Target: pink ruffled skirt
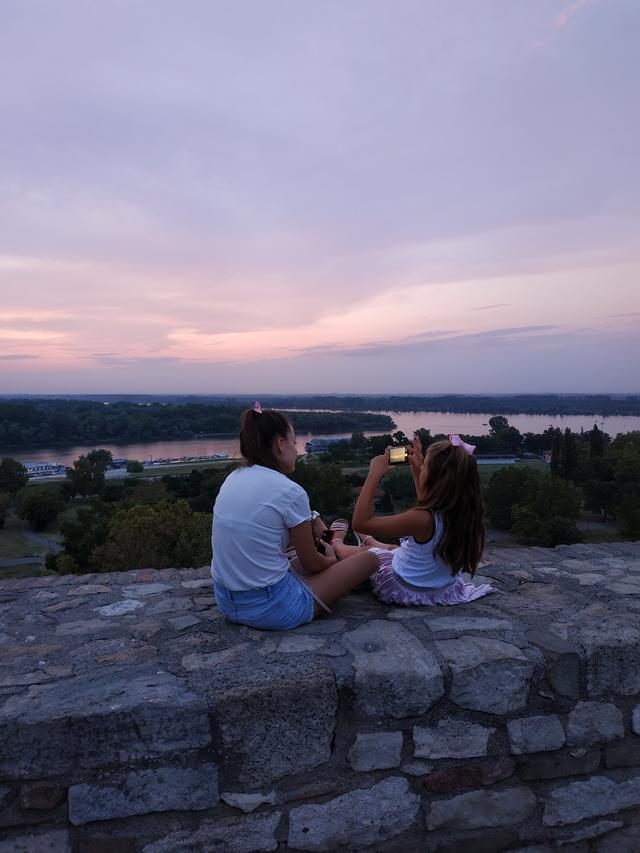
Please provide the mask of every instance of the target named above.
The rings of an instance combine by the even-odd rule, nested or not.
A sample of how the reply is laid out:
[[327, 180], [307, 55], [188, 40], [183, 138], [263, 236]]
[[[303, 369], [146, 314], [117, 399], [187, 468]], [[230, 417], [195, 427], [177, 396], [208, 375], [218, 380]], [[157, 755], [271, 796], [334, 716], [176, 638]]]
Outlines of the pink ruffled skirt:
[[409, 585], [402, 581], [392, 568], [393, 552], [378, 548], [368, 549], [375, 553], [379, 560], [379, 568], [370, 578], [373, 591], [377, 598], [387, 604], [407, 605], [453, 605], [465, 603], [480, 598], [497, 590], [489, 584], [479, 584], [478, 586], [465, 582], [459, 574], [454, 577], [451, 583], [442, 588], [420, 589]]

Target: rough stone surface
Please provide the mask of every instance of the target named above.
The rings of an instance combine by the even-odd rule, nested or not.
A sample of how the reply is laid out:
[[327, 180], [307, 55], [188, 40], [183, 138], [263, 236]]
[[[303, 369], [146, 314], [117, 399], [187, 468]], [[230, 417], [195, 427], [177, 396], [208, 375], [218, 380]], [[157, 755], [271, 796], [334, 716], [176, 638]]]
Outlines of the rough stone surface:
[[475, 637], [473, 643], [463, 639], [435, 643], [439, 650], [450, 666], [453, 678], [450, 694], [452, 701], [463, 708], [498, 714], [508, 713], [523, 708], [526, 704], [530, 681], [535, 665], [514, 645], [491, 639]]
[[214, 672], [206, 688], [215, 704], [221, 743], [220, 768], [224, 789], [262, 787], [284, 776], [310, 769], [327, 761], [330, 756], [330, 746], [336, 722], [337, 695], [333, 670], [321, 662], [294, 657], [276, 661], [255, 663], [249, 666], [225, 665]]
[[[354, 839], [346, 817], [337, 824], [344, 852], [368, 849], [388, 853], [494, 853], [532, 848], [573, 853], [638, 853], [640, 805], [635, 805], [640, 758], [637, 640], [640, 633], [640, 597], [631, 588], [640, 577], [640, 542], [491, 551], [482, 570], [501, 593], [457, 608], [397, 608], [379, 603], [368, 591], [349, 596], [335, 607], [334, 615], [291, 632], [264, 632], [228, 623], [214, 605], [209, 568], [6, 579], [0, 582], [0, 831], [32, 852], [38, 844], [65, 848], [68, 830], [73, 853], [138, 853], [154, 844], [167, 851], [258, 850], [287, 847], [288, 816], [277, 811], [319, 806], [331, 830], [332, 803], [351, 796], [349, 811], [369, 826], [405, 825], [396, 812], [407, 803], [397, 790], [378, 807], [377, 786], [397, 777], [423, 805], [397, 835], [366, 844]], [[219, 764], [224, 798], [201, 812], [171, 799], [189, 785], [159, 785], [155, 774]], [[530, 783], [539, 805], [524, 822], [504, 825], [464, 829], [466, 821], [500, 820], [500, 807], [483, 795], [504, 799]], [[171, 807], [172, 811], [108, 818], [69, 828], [66, 796], [70, 787], [72, 805], [82, 790], [109, 811]], [[409, 758], [422, 730], [436, 731], [443, 757]], [[571, 729], [571, 743], [548, 752], [509, 754], [509, 738], [521, 748], [550, 748], [560, 740], [556, 718]], [[496, 732], [480, 739], [482, 755], [465, 757], [473, 727]], [[435, 799], [449, 823], [428, 831], [424, 822]], [[123, 795], [129, 773], [142, 782]], [[583, 818], [586, 802], [604, 813]], [[442, 737], [452, 719], [458, 736]], [[570, 822], [542, 825], [544, 807], [548, 819]], [[391, 760], [384, 757], [386, 741], [393, 746]], [[333, 846], [328, 829], [322, 843]]]
[[447, 800], [438, 800], [432, 803], [427, 819], [427, 825], [429, 829], [447, 828], [474, 829], [517, 825], [532, 815], [536, 808], [537, 802], [535, 795], [528, 788], [510, 788], [497, 792], [481, 790], [459, 795]]
[[430, 773], [423, 778], [423, 784], [426, 789], [435, 793], [451, 793], [464, 788], [476, 788], [492, 784], [512, 776], [515, 768], [515, 764], [510, 758], [487, 758], [480, 761], [471, 762]]
[[587, 689], [590, 697], [608, 697], [612, 695], [640, 695], [640, 629], [633, 626], [627, 618], [609, 618], [606, 622], [588, 623], [579, 627], [578, 636], [587, 656]]
[[274, 805], [277, 801], [277, 797], [274, 791], [264, 794], [260, 793], [222, 792], [219, 797], [229, 805], [239, 809], [246, 813], [250, 813], [260, 806], [265, 804]]
[[554, 779], [570, 776], [587, 774], [596, 770], [600, 765], [601, 756], [599, 750], [592, 750], [580, 755], [575, 756], [562, 754], [533, 756], [519, 763], [518, 767], [521, 777], [527, 781]]
[[277, 812], [273, 814], [249, 816], [239, 821], [225, 823], [202, 822], [196, 831], [183, 831], [171, 832], [165, 837], [142, 848], [142, 853], [201, 853], [217, 852], [224, 853], [265, 853], [276, 850], [279, 845], [274, 834], [282, 814]]
[[516, 719], [508, 722], [507, 726], [511, 752], [515, 754], [522, 754], [557, 750], [565, 744], [565, 733], [561, 721], [557, 715], [545, 715]]
[[158, 756], [164, 753], [207, 746], [211, 741], [206, 705], [202, 699], [185, 689], [180, 681], [167, 673], [131, 672], [126, 675], [117, 670], [103, 672], [76, 677], [72, 682], [61, 681], [55, 684], [32, 687], [25, 693], [10, 697], [0, 709], [0, 771], [8, 778], [42, 778], [65, 772], [76, 766], [98, 767], [116, 762], [125, 765], [136, 758]]
[[487, 754], [488, 738], [495, 732], [495, 728], [491, 728], [467, 722], [463, 723], [459, 720], [443, 719], [436, 726], [430, 727], [415, 726], [413, 730], [413, 736], [415, 747], [414, 755], [418, 758], [459, 758], [483, 756]]
[[571, 746], [588, 746], [595, 743], [611, 741], [624, 736], [624, 724], [621, 711], [613, 704], [591, 701], [587, 702], [578, 702], [574, 709], [570, 712], [567, 725], [567, 743]]
[[420, 798], [410, 790], [406, 779], [392, 776], [369, 788], [355, 790], [322, 804], [301, 806], [292, 810], [289, 817], [288, 847], [297, 850], [320, 851], [333, 851], [342, 844], [369, 845], [382, 842], [401, 833], [410, 827], [415, 819], [420, 805]]
[[60, 804], [65, 798], [67, 794], [67, 790], [65, 786], [58, 784], [44, 781], [46, 782], [25, 783], [21, 785], [19, 796], [20, 808], [26, 810], [49, 810]]
[[355, 741], [348, 753], [348, 761], [353, 770], [360, 772], [365, 772], [377, 769], [385, 769], [399, 767], [401, 760], [403, 738], [401, 730], [392, 732], [366, 733], [358, 733]]
[[608, 769], [624, 767], [640, 767], [640, 739], [632, 735], [619, 741], [605, 746], [605, 765]]
[[618, 783], [606, 777], [600, 776], [584, 781], [577, 781], [551, 791], [543, 815], [543, 823], [547, 826], [559, 826], [578, 822], [583, 819], [602, 816], [640, 805], [640, 776], [636, 776], [622, 782]]
[[69, 818], [72, 824], [80, 825], [95, 821], [166, 811], [197, 811], [215, 807], [218, 800], [217, 768], [213, 765], [202, 764], [196, 768], [163, 767], [129, 773], [124, 779], [107, 784], [81, 784], [71, 786], [69, 790]]
[[419, 640], [402, 626], [381, 620], [374, 620], [342, 636], [342, 643], [354, 656], [355, 678], [354, 689], [357, 710], [369, 716], [390, 716], [401, 718], [425, 713], [442, 697], [444, 690], [441, 669], [433, 652], [425, 648]]
[[24, 835], [10, 839], [0, 840], [0, 853], [71, 853], [71, 846], [69, 833], [65, 830], [53, 830], [45, 833]]

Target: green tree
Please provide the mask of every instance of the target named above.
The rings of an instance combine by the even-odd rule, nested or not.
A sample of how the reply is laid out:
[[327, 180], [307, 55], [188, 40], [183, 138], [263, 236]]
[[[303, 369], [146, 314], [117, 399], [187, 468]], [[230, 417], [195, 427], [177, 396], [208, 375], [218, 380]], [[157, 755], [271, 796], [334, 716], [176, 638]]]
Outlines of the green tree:
[[366, 449], [367, 443], [364, 432], [357, 430], [352, 433], [351, 440], [351, 449], [357, 452], [361, 452]]
[[311, 508], [317, 510], [322, 515], [328, 517], [336, 517], [349, 512], [353, 503], [352, 488], [350, 482], [343, 476], [339, 466], [329, 464], [320, 466], [308, 465], [303, 462], [299, 461], [291, 478], [305, 489], [309, 497]]
[[423, 427], [418, 429], [414, 431], [414, 437], [416, 437], [420, 440], [422, 452], [425, 453], [428, 447], [433, 441], [429, 429]]
[[47, 484], [45, 485], [28, 487], [21, 492], [18, 499], [18, 514], [36, 531], [42, 530], [55, 520], [64, 506], [62, 491], [59, 485]]
[[367, 437], [368, 453], [370, 457], [382, 454], [385, 450], [387, 446], [393, 445], [393, 437], [389, 434], [384, 434], [382, 435]]
[[552, 474], [560, 476], [564, 463], [562, 452], [563, 448], [562, 438], [562, 434], [559, 428], [554, 428], [552, 434], [550, 468]]
[[4, 527], [5, 522], [11, 499], [9, 494], [0, 493], [0, 529]]
[[84, 496], [99, 494], [103, 489], [105, 482], [105, 473], [112, 461], [112, 455], [108, 450], [98, 449], [81, 456], [75, 460], [72, 467], [67, 469], [66, 476], [74, 493]]
[[144, 469], [143, 463], [137, 460], [128, 460], [126, 467], [127, 473], [143, 473]]
[[598, 428], [595, 422], [590, 437], [590, 448], [592, 457], [601, 457], [604, 455], [605, 443], [603, 433]]
[[576, 440], [569, 427], [567, 427], [564, 433], [562, 445], [562, 463], [560, 469], [560, 475], [566, 479], [572, 479], [576, 471], [578, 464], [578, 450]]
[[392, 434], [393, 444], [396, 446], [404, 446], [409, 444], [410, 442], [408, 438], [403, 431], [398, 430]]
[[528, 545], [539, 545], [545, 547], [554, 547], [560, 544], [571, 544], [581, 541], [582, 537], [573, 520], [558, 516], [554, 516], [550, 518], [542, 518], [528, 506], [514, 507], [512, 532], [518, 541]]
[[109, 530], [109, 522], [115, 510], [113, 505], [109, 504], [98, 498], [93, 498], [89, 505], [78, 508], [75, 519], [68, 519], [62, 522], [61, 529], [63, 538], [62, 543], [65, 554], [83, 571], [88, 570], [90, 558], [94, 549], [106, 540]]
[[26, 468], [18, 461], [9, 457], [4, 457], [0, 463], [0, 492], [6, 493], [10, 495], [14, 495], [21, 491], [28, 483], [29, 478]]
[[193, 513], [187, 502], [182, 500], [172, 503], [164, 502], [153, 505], [139, 505], [116, 512], [110, 522], [109, 531], [105, 542], [94, 549], [89, 562], [95, 571], [119, 571], [149, 567], [157, 568], [201, 566], [211, 561], [211, 515], [207, 513]]
[[487, 514], [492, 525], [500, 529], [510, 530], [513, 520], [512, 515], [513, 507], [524, 503], [531, 491], [532, 483], [542, 475], [536, 470], [527, 466], [511, 465], [497, 470], [491, 477], [484, 491], [484, 501]]
[[525, 505], [543, 519], [547, 520], [557, 516], [576, 520], [579, 516], [583, 497], [580, 489], [571, 483], [551, 476], [545, 473], [536, 478], [531, 484], [526, 497]]

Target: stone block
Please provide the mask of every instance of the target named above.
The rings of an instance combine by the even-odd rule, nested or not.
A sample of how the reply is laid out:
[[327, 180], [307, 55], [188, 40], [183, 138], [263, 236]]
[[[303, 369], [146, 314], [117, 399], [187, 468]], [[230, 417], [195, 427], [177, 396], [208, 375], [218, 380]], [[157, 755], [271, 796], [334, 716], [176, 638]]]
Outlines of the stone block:
[[449, 665], [452, 673], [452, 682], [449, 697], [458, 707], [498, 714], [504, 714], [519, 710], [525, 706], [534, 665], [516, 646], [501, 641], [474, 636], [472, 644], [467, 638], [435, 643]]
[[624, 736], [624, 724], [621, 711], [614, 704], [590, 701], [588, 702], [578, 702], [569, 715], [567, 726], [567, 742], [569, 746], [588, 746], [593, 744], [615, 740]]
[[266, 853], [277, 849], [278, 843], [275, 834], [281, 816], [280, 812], [271, 814], [250, 816], [240, 820], [215, 823], [208, 821], [202, 822], [196, 830], [182, 830], [171, 832], [164, 837], [142, 847], [142, 853], [195, 853], [193, 851], [229, 853]]
[[67, 788], [61, 784], [43, 781], [43, 782], [24, 783], [20, 786], [19, 799], [20, 808], [24, 810], [50, 810], [60, 804], [65, 798], [67, 794]]
[[220, 797], [225, 803], [246, 813], [250, 813], [260, 806], [265, 804], [274, 805], [277, 801], [277, 797], [275, 791], [271, 791], [267, 794], [257, 793], [227, 792], [221, 792]]
[[605, 748], [605, 766], [609, 769], [625, 767], [636, 767], [640, 768], [640, 739], [634, 736], [630, 736], [618, 742], [608, 744]]
[[563, 696], [571, 698], [577, 698], [579, 694], [580, 662], [580, 656], [578, 648], [566, 640], [550, 632], [539, 629], [532, 629], [526, 632], [527, 640], [541, 650], [546, 662], [546, 674], [548, 682], [555, 692]]
[[208, 746], [211, 742], [207, 707], [204, 701], [184, 688], [180, 680], [167, 673], [147, 672], [129, 666], [128, 671], [109, 669], [83, 674], [70, 681], [61, 681], [54, 684], [32, 687], [25, 693], [10, 697], [0, 709], [0, 772], [8, 779], [41, 779], [67, 772], [76, 767], [103, 767], [111, 765], [127, 765], [132, 761]]
[[77, 853], [137, 853], [137, 842], [135, 837], [120, 836], [110, 835], [109, 837], [99, 836], [90, 836], [81, 838], [77, 842]]
[[640, 630], [631, 624], [629, 618], [616, 616], [592, 621], [579, 628], [578, 637], [586, 656], [587, 687], [588, 695], [593, 698], [615, 695], [634, 696], [640, 693]]
[[600, 840], [597, 846], [597, 853], [638, 853], [640, 848], [638, 842], [640, 835], [640, 825], [636, 824], [631, 826], [625, 827], [613, 832]]
[[123, 778], [112, 777], [101, 784], [80, 784], [71, 786], [68, 793], [70, 822], [76, 826], [100, 820], [107, 820], [164, 811], [198, 811], [216, 807], [219, 799], [216, 765], [202, 764], [195, 768], [162, 767], [129, 773]]
[[462, 794], [446, 800], [440, 800], [433, 802], [427, 817], [427, 825], [429, 829], [454, 828], [460, 830], [493, 827], [512, 826], [522, 822], [534, 813], [537, 803], [536, 797], [528, 788], [518, 787], [502, 790], [497, 792], [481, 790]]
[[347, 759], [352, 769], [358, 772], [366, 772], [376, 769], [384, 769], [395, 768], [400, 765], [403, 740], [403, 736], [401, 730], [392, 732], [358, 733], [355, 741], [348, 753]]
[[19, 836], [9, 839], [0, 840], [0, 853], [71, 853], [72, 849], [69, 833], [64, 829], [41, 833]]
[[518, 771], [520, 776], [527, 781], [547, 780], [591, 773], [598, 769], [600, 762], [600, 750], [592, 750], [581, 756], [562, 755], [534, 756], [518, 764]]
[[487, 758], [481, 761], [471, 762], [441, 770], [437, 770], [424, 776], [423, 784], [426, 789], [436, 793], [451, 793], [466, 788], [479, 788], [508, 778], [514, 773], [515, 763], [509, 758]]
[[342, 644], [353, 654], [355, 671], [354, 686], [356, 711], [372, 717], [391, 716], [398, 719], [425, 713], [441, 698], [444, 692], [442, 673], [435, 654], [424, 647], [416, 637], [401, 625], [384, 620], [373, 620], [343, 635]]
[[640, 704], [634, 707], [632, 714], [632, 731], [636, 734], [640, 735]]
[[512, 720], [507, 723], [511, 754], [522, 754], [557, 750], [565, 744], [565, 734], [561, 721], [557, 715], [540, 715]]
[[625, 809], [640, 806], [640, 775], [619, 783], [601, 775], [585, 781], [577, 781], [551, 791], [548, 796], [543, 815], [543, 825], [548, 826], [560, 826], [578, 822], [584, 819], [603, 816]]
[[562, 846], [572, 843], [593, 839], [608, 833], [625, 825], [622, 821], [617, 821], [603, 820], [558, 836], [556, 840]]
[[408, 781], [404, 778], [390, 777], [369, 788], [353, 790], [322, 804], [305, 805], [291, 810], [289, 817], [288, 847], [297, 850], [320, 851], [332, 851], [345, 844], [358, 848], [367, 845], [378, 844], [399, 834], [413, 826], [419, 812], [420, 798], [410, 790]]
[[415, 746], [414, 756], [420, 758], [459, 758], [483, 756], [487, 754], [488, 738], [497, 730], [465, 721], [446, 718], [442, 720], [434, 727], [413, 726], [413, 738]]
[[472, 633], [483, 631], [508, 631], [513, 630], [514, 624], [511, 620], [477, 616], [446, 616], [435, 618], [431, 617], [425, 618], [425, 623], [430, 630], [435, 633], [449, 632], [461, 634]]
[[324, 662], [298, 656], [284, 657], [275, 660], [226, 665], [212, 671], [205, 689], [215, 706], [216, 720], [220, 735], [220, 767], [222, 786], [225, 790], [258, 788], [269, 785], [282, 777], [314, 768], [328, 760], [331, 753], [331, 743], [336, 722], [337, 694], [333, 670]]

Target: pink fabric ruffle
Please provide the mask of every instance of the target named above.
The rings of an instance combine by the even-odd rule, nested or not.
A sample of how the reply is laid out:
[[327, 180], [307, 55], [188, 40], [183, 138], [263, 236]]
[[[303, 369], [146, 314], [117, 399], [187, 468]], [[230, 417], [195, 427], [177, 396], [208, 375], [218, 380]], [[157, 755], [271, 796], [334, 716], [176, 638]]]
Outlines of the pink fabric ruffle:
[[379, 558], [380, 565], [378, 569], [370, 578], [372, 589], [377, 598], [386, 604], [411, 605], [457, 605], [480, 598], [497, 590], [489, 584], [479, 584], [478, 586], [465, 582], [460, 575], [456, 575], [451, 584], [441, 588], [420, 590], [409, 587], [401, 581], [392, 568], [393, 552], [375, 548], [370, 548]]

